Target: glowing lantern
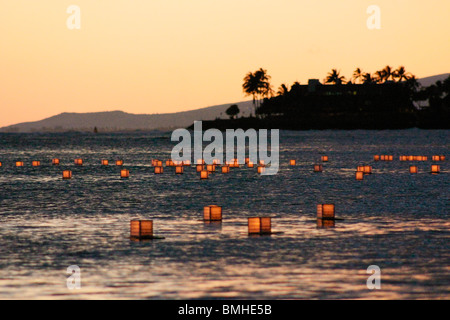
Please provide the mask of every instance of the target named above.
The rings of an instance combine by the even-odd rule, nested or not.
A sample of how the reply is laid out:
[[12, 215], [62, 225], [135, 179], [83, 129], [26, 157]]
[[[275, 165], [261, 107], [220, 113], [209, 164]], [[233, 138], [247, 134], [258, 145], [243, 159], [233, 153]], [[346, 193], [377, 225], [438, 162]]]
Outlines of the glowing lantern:
[[323, 170], [323, 169], [322, 165], [317, 164], [315, 165], [314, 166], [314, 172], [322, 172]]
[[0, 167], [2, 167], [2, 163], [0, 161]]
[[401, 161], [407, 161], [407, 156], [400, 156], [399, 159]]
[[390, 156], [386, 156], [388, 157], [387, 161], [393, 161], [393, 156], [392, 155], [388, 155]]
[[364, 174], [372, 174], [372, 167], [370, 166], [364, 166], [363, 169]]
[[296, 164], [296, 160], [292, 160], [294, 159], [290, 160], [290, 164], [291, 166], [295, 166]]
[[191, 165], [191, 161], [190, 160], [186, 160], [182, 162], [182, 165], [185, 166], [190, 166]]
[[204, 207], [204, 220], [207, 221], [221, 221], [222, 219], [222, 207], [215, 205], [212, 205]]
[[83, 165], [83, 160], [81, 159], [75, 159], [75, 161], [74, 161], [76, 165], [80, 165], [79, 166]]
[[333, 219], [317, 219], [317, 227], [323, 229], [330, 228], [334, 228], [335, 226], [335, 220]]
[[250, 161], [247, 163], [248, 168], [254, 168], [254, 163]]
[[418, 173], [418, 167], [416, 166], [410, 166], [409, 172], [412, 173]]
[[265, 166], [265, 161], [263, 160], [259, 160], [259, 166], [263, 166], [261, 167]]
[[222, 173], [229, 173], [230, 171], [230, 170], [229, 166], [223, 166], [222, 169]]
[[211, 172], [215, 172], [215, 165], [207, 165], [206, 168], [207, 171], [211, 173]]
[[124, 162], [123, 160], [117, 160], [116, 162], [116, 166], [122, 166]]
[[156, 166], [161, 167], [163, 166], [163, 162], [159, 160], [156, 162]]
[[197, 164], [205, 165], [203, 164], [205, 164], [205, 160], [203, 159], [197, 159]]
[[271, 234], [271, 218], [269, 217], [250, 217], [252, 218], [248, 218], [248, 232], [250, 235], [255, 234]]
[[176, 166], [175, 171], [176, 174], [183, 174], [184, 168], [183, 166]]
[[250, 162], [250, 158], [246, 157], [248, 158], [245, 158], [245, 164], [248, 164]]
[[440, 161], [440, 156], [434, 155], [432, 157], [432, 161]]
[[214, 159], [213, 161], [213, 165], [220, 165], [220, 160], [218, 159]]
[[333, 204], [321, 204], [317, 205], [317, 218], [322, 219], [334, 219], [335, 217], [335, 205]]
[[197, 164], [196, 167], [197, 172], [200, 172], [204, 170], [205, 169], [204, 166], [205, 165]]
[[129, 170], [125, 169], [121, 170], [121, 178], [129, 178]]
[[438, 165], [432, 165], [431, 168], [431, 173], [432, 173], [436, 174], [440, 172], [440, 166]]
[[257, 168], [259, 174], [261, 174], [265, 172], [265, 167], [263, 166], [258, 166], [258, 170]]
[[364, 166], [358, 166], [357, 168], [357, 172], [358, 171], [364, 172]]
[[24, 166], [24, 162], [22, 161], [17, 161], [16, 163], [16, 167], [23, 167]]
[[72, 177], [72, 171], [66, 170], [64, 171], [63, 172], [63, 179], [71, 179]]
[[440, 155], [439, 158], [440, 161], [445, 161], [445, 156], [444, 155]]
[[109, 161], [104, 159], [101, 161], [101, 165], [106, 166], [108, 166], [109, 165]]
[[32, 165], [33, 167], [37, 167], [40, 166], [40, 161], [32, 161]]
[[163, 172], [163, 167], [161, 166], [158, 166], [154, 167], [154, 173], [157, 174], [162, 174]]
[[385, 161], [386, 160], [386, 156], [385, 155], [381, 155], [380, 158], [381, 161]]
[[375, 155], [374, 157], [374, 161], [379, 161], [380, 160], [380, 156], [379, 155]]
[[428, 161], [428, 157], [427, 156], [423, 156], [422, 159], [424, 161]]
[[364, 178], [364, 172], [362, 171], [357, 171], [356, 174], [356, 180], [363, 180]]
[[200, 177], [202, 180], [207, 179], [208, 179], [208, 175], [209, 177], [208, 171], [204, 170], [203, 169], [200, 173]]
[[329, 159], [328, 156], [323, 156], [321, 157], [322, 161], [323, 162], [328, 162]]
[[52, 159], [52, 164], [55, 165], [59, 165], [60, 164], [60, 160], [56, 158], [54, 159]]
[[171, 160], [166, 160], [166, 167], [170, 167], [174, 166], [174, 162]]
[[130, 237], [133, 239], [152, 239], [153, 237], [153, 221], [151, 220], [134, 220], [130, 221]]

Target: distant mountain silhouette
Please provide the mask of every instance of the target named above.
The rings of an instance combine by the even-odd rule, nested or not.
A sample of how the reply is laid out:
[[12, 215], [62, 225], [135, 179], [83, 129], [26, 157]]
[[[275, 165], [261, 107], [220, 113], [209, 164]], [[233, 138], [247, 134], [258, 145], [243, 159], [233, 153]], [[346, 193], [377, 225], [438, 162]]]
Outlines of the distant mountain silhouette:
[[450, 75], [450, 73], [446, 73], [444, 74], [443, 74], [427, 77], [419, 79], [418, 80], [422, 87], [427, 87], [434, 84], [438, 81], [442, 81], [449, 77]]
[[167, 130], [175, 128], [183, 128], [187, 127], [197, 120], [212, 120], [219, 118], [224, 119], [229, 118], [224, 111], [233, 104], [237, 104], [240, 110], [239, 116], [249, 116], [253, 109], [253, 105], [251, 101], [244, 101], [246, 102], [232, 103], [208, 107], [184, 112], [160, 114], [132, 114], [119, 111], [88, 113], [64, 113], [35, 122], [26, 122], [0, 128], [0, 132], [52, 132], [75, 131], [93, 131], [96, 126], [99, 132], [111, 131], [152, 130]]

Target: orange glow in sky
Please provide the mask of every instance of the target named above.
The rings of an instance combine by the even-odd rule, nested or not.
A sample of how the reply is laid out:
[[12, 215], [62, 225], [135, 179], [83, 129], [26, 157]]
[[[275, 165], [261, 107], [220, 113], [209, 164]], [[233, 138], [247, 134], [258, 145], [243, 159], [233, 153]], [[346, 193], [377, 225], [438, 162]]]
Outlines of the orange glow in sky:
[[[389, 64], [395, 68], [402, 65], [419, 78], [442, 73], [450, 72], [450, 18], [450, 1], [434, 0], [237, 0], [57, 0], [0, 0], [0, 126], [27, 121], [34, 121], [64, 112], [88, 112], [118, 110], [134, 113], [166, 113], [246, 100], [242, 91], [242, 80], [246, 73], [262, 67], [268, 70], [275, 88], [282, 83], [292, 84], [295, 80], [305, 84], [309, 78], [323, 79], [332, 68], [337, 68], [349, 79], [357, 66], [368, 72], [374, 72]], [[369, 30], [366, 25], [368, 7], [374, 4], [381, 8], [381, 30]], [[79, 6], [81, 11], [81, 29], [70, 30], [65, 23], [68, 18], [67, 8], [73, 4]]]

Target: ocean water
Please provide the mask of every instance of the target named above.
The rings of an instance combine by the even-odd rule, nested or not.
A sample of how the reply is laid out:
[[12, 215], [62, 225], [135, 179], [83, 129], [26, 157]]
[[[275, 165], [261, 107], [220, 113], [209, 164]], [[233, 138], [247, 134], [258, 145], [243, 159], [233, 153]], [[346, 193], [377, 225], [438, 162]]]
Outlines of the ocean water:
[[[336, 299], [450, 299], [450, 232], [449, 131], [411, 129], [394, 131], [332, 131], [280, 132], [280, 170], [276, 176], [260, 176], [255, 169], [235, 168], [228, 174], [215, 173], [207, 180], [200, 180], [194, 167], [186, 168], [184, 175], [175, 175], [173, 168], [166, 168], [163, 175], [155, 175], [151, 166], [151, 158], [168, 159], [174, 143], [170, 141], [170, 133], [90, 134], [0, 134], [0, 235], [0, 299]], [[133, 219], [153, 219], [155, 235], [165, 236], [164, 240], [135, 242], [129, 240], [129, 221]], [[272, 216], [272, 230], [281, 234], [249, 238], [246, 219], [251, 216]], [[334, 228], [317, 228], [316, 204], [335, 203], [337, 217], [345, 219], [336, 221]], [[224, 220], [218, 224], [206, 224], [201, 220], [203, 207], [212, 204], [222, 205]], [[81, 268], [81, 289], [67, 289], [67, 266], [76, 265]], [[381, 267], [381, 290], [369, 290], [366, 285], [370, 264]], [[399, 162], [399, 155], [427, 155], [427, 162], [414, 162], [419, 168], [419, 174], [409, 174], [410, 162]], [[433, 154], [448, 156], [437, 176], [429, 173]], [[360, 181], [355, 180], [356, 165], [373, 165], [373, 174]], [[130, 172], [130, 179], [120, 179], [120, 169], [112, 162], [122, 158]], [[322, 173], [314, 173], [312, 167], [324, 155], [330, 156]], [[393, 162], [373, 162], [374, 154], [393, 154]], [[62, 180], [61, 172], [65, 169], [73, 170], [73, 180]], [[73, 165], [74, 158], [84, 158], [83, 167]], [[61, 158], [61, 166], [51, 166], [51, 158]], [[14, 163], [19, 160], [26, 162], [24, 168], [15, 168]], [[108, 167], [99, 165], [102, 158], [111, 160]], [[41, 160], [41, 167], [31, 167], [32, 160]], [[289, 159], [297, 159], [297, 166], [289, 166]]]

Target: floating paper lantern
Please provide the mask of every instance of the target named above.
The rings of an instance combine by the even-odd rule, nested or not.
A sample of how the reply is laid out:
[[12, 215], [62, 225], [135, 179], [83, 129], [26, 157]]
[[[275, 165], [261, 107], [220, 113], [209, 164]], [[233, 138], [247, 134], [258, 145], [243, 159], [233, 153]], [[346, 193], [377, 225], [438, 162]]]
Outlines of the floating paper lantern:
[[166, 160], [166, 165], [165, 163], [166, 167], [170, 167], [174, 165], [173, 161], [171, 160]]
[[81, 165], [79, 166], [83, 165], [83, 160], [81, 159], [75, 159], [75, 161], [74, 161], [76, 165]]
[[230, 170], [229, 166], [222, 166], [222, 173], [229, 173], [230, 171]]
[[333, 204], [321, 204], [317, 205], [317, 218], [322, 219], [334, 219], [335, 217], [335, 205]]
[[63, 179], [71, 179], [72, 177], [72, 171], [66, 170], [64, 171], [63, 172]]
[[211, 172], [215, 172], [215, 165], [207, 165], [206, 168], [207, 171], [211, 173]]
[[129, 178], [129, 170], [125, 169], [121, 170], [121, 178]]
[[393, 161], [393, 156], [392, 155], [388, 155], [390, 156], [386, 156], [388, 157], [387, 160], [388, 161]]
[[204, 170], [205, 169], [204, 165], [198, 164], [197, 163], [196, 168], [197, 172], [200, 172]]
[[314, 166], [314, 172], [322, 172], [323, 170], [323, 169], [322, 165], [317, 164], [315, 165]]
[[407, 156], [400, 156], [399, 159], [401, 161], [407, 161]]
[[32, 165], [33, 167], [37, 167], [40, 166], [40, 161], [32, 161]]
[[418, 167], [416, 166], [410, 166], [409, 172], [412, 173], [418, 173]]
[[190, 160], [186, 160], [182, 162], [182, 165], [185, 166], [190, 166], [191, 165], [191, 161]]
[[370, 166], [364, 166], [362, 172], [363, 170], [364, 174], [371, 174], [372, 172], [372, 167]]
[[184, 168], [183, 166], [176, 166], [175, 169], [175, 173], [178, 174], [183, 174]]
[[124, 161], [122, 160], [117, 160], [116, 162], [116, 166], [122, 166], [124, 163]]
[[329, 160], [328, 156], [323, 156], [321, 157], [322, 161], [323, 162], [328, 162]]
[[438, 174], [436, 173], [440, 173], [440, 166], [438, 165], [432, 165], [431, 168], [431, 173]]
[[254, 168], [254, 163], [251, 161], [250, 160], [247, 164], [248, 168]]
[[248, 164], [250, 162], [250, 158], [246, 157], [248, 158], [245, 158], [245, 164]]
[[133, 239], [141, 240], [142, 239], [152, 239], [153, 237], [153, 220], [133, 220], [131, 221], [130, 222], [130, 237]]
[[252, 217], [248, 218], [248, 232], [250, 235], [257, 234], [271, 234], [271, 218], [269, 217]]
[[334, 228], [335, 226], [335, 220], [333, 219], [317, 219], [317, 227], [323, 229], [330, 228]]
[[209, 174], [208, 171], [204, 170], [203, 169], [200, 173], [200, 177], [202, 180], [207, 179], [208, 179]]
[[432, 157], [432, 161], [440, 161], [440, 156], [434, 155]]
[[356, 180], [363, 180], [364, 178], [364, 172], [362, 171], [357, 171], [356, 174]]
[[204, 220], [207, 221], [221, 221], [222, 219], [222, 207], [215, 205], [211, 205], [204, 207]]
[[423, 156], [422, 159], [424, 161], [428, 161], [428, 157], [427, 156]]
[[381, 161], [385, 161], [386, 160], [386, 156], [385, 155], [381, 155], [380, 158]]
[[23, 167], [24, 166], [24, 162], [22, 161], [17, 161], [16, 163], [16, 167]]
[[54, 158], [56, 159], [52, 159], [52, 165], [59, 165], [60, 163], [60, 159]]
[[259, 166], [263, 166], [261, 167], [265, 166], [265, 161], [263, 160], [259, 160]]
[[220, 165], [221, 161], [218, 159], [213, 159], [213, 165]]
[[440, 161], [445, 161], [445, 156], [444, 155], [440, 155], [439, 158]]
[[197, 164], [205, 165], [203, 164], [205, 164], [205, 160], [203, 159], [197, 159]]
[[157, 174], [162, 174], [163, 172], [163, 167], [161, 166], [158, 166], [154, 167], [154, 173]]
[[374, 157], [374, 161], [379, 161], [380, 160], [380, 156], [379, 155], [375, 155]]
[[258, 168], [257, 169], [259, 174], [261, 174], [265, 172], [265, 167], [263, 166], [258, 166]]
[[290, 165], [293, 166], [297, 165], [296, 164], [296, 160], [292, 159], [290, 161]]
[[109, 161], [105, 159], [101, 160], [101, 165], [106, 166], [110, 165], [109, 164]]
[[2, 167], [2, 163], [0, 161], [0, 167]]
[[358, 166], [357, 168], [357, 172], [358, 171], [364, 172], [364, 166]]

